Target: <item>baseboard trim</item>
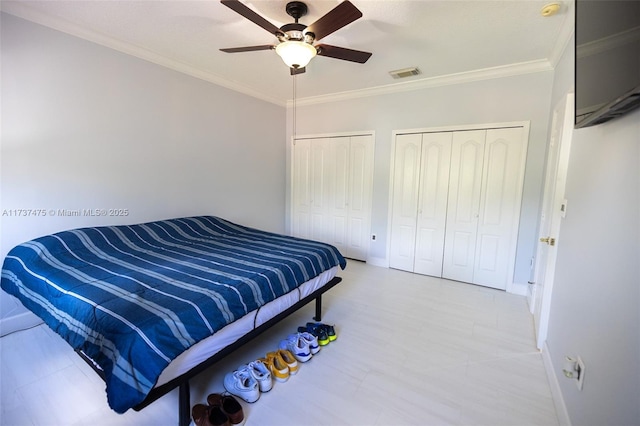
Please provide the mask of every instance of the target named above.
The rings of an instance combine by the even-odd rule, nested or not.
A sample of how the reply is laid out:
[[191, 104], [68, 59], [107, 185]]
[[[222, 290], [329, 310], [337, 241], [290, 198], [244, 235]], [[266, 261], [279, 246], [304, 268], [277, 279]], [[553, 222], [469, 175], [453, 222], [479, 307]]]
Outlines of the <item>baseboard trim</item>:
[[545, 342], [541, 353], [551, 392], [559, 423], [562, 426], [571, 426], [571, 422], [564, 400], [562, 393], [555, 371], [548, 348], [547, 343]]
[[38, 325], [44, 322], [34, 314], [28, 311], [12, 316], [5, 318], [0, 319], [0, 337], [1, 337], [14, 332], [27, 329]]
[[511, 282], [513, 283], [508, 284], [506, 290], [507, 294], [508, 293], [514, 294], [522, 296], [526, 296], [528, 292], [528, 284], [526, 284]]
[[368, 257], [366, 261], [366, 263], [374, 266], [389, 268], [389, 264], [387, 259], [386, 258], [374, 257]]

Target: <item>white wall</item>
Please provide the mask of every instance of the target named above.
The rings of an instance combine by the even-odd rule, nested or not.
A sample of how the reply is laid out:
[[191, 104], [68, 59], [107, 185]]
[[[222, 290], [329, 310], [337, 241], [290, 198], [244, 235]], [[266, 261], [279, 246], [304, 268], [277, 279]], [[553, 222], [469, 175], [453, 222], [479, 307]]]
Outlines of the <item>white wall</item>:
[[[573, 133], [566, 191], [568, 203], [567, 214], [561, 226], [546, 348], [572, 425], [640, 425], [640, 167], [640, 109], [632, 113], [601, 125], [577, 130]], [[551, 106], [573, 87], [574, 56], [573, 39], [556, 70]], [[583, 391], [579, 391], [573, 380], [566, 379], [562, 372], [563, 357], [568, 356], [581, 356], [586, 366]]]
[[[214, 214], [243, 224], [284, 233], [285, 175], [285, 108], [258, 100], [109, 49], [6, 14], [2, 14], [2, 105], [0, 254], [3, 258], [12, 247], [26, 240], [57, 231], [82, 226], [133, 223], [189, 215]], [[119, 208], [129, 210], [125, 217], [60, 217], [57, 210]], [[10, 318], [25, 312], [14, 300], [0, 291], [0, 313], [3, 331]], [[44, 209], [47, 217], [15, 217], [16, 209]]]
[[[553, 295], [547, 344], [573, 425], [623, 425], [640, 424], [639, 398], [640, 392], [640, 175], [640, 109], [633, 113], [596, 127], [574, 131], [566, 194], [568, 205], [567, 216], [562, 225]], [[584, 388], [581, 393], [573, 382], [562, 377], [561, 366], [564, 355], [581, 356], [586, 366]]]
[[[531, 121], [531, 127], [525, 177], [521, 218], [514, 281], [525, 286], [530, 277], [530, 265], [537, 239], [538, 214], [549, 116], [549, 107], [552, 83], [552, 72], [548, 71], [454, 85], [313, 105], [299, 106], [297, 110], [297, 135], [370, 130], [375, 130], [375, 154], [372, 223], [372, 233], [377, 234], [377, 240], [371, 244], [369, 256], [373, 261], [385, 264], [387, 257], [387, 234], [389, 199], [389, 179], [393, 130], [490, 123], [521, 121]], [[298, 92], [304, 97], [304, 84], [313, 84], [305, 80], [305, 74], [298, 76]], [[289, 137], [293, 128], [292, 115], [289, 110], [287, 129]]]

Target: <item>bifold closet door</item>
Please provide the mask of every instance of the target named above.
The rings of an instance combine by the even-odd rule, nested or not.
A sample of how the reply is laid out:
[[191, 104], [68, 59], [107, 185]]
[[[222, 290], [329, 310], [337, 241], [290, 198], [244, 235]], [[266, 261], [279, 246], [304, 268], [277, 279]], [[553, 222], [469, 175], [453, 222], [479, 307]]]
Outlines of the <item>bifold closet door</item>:
[[392, 212], [390, 251], [390, 267], [397, 269], [413, 272], [415, 257], [415, 248], [418, 206], [418, 196], [419, 192], [422, 149], [422, 134], [396, 135], [395, 146], [395, 154], [394, 158]]
[[453, 134], [446, 227], [444, 256], [442, 277], [465, 282], [473, 282], [479, 212], [486, 131], [481, 129], [472, 131], [460, 131]]
[[390, 267], [426, 275], [441, 276], [444, 250], [445, 226], [447, 210], [447, 202], [452, 136], [452, 132], [409, 134], [396, 136], [392, 209], [392, 224], [390, 248]]
[[521, 126], [515, 128], [493, 129], [487, 130], [484, 156], [483, 185], [480, 202], [473, 283], [505, 290], [507, 282], [512, 276], [515, 251], [515, 239], [518, 229], [525, 155], [524, 130]]
[[453, 137], [449, 195], [445, 242], [445, 252], [442, 277], [504, 290], [512, 274], [515, 255], [515, 239], [517, 235], [525, 156], [525, 142], [524, 127], [516, 127], [475, 131], [455, 132]]
[[347, 257], [360, 260], [366, 260], [369, 242], [373, 173], [373, 155], [374, 151], [373, 138], [370, 134], [361, 136], [329, 137], [296, 140], [294, 147], [292, 204], [293, 210], [292, 231], [294, 236], [322, 241], [334, 245]]
[[327, 174], [327, 180], [330, 194], [326, 242], [335, 246], [347, 257], [365, 261], [368, 250], [372, 188], [373, 143], [370, 135], [363, 136], [324, 138], [323, 143], [328, 146], [327, 157], [330, 170]]
[[327, 237], [327, 225], [329, 189], [328, 178], [331, 171], [329, 168], [330, 146], [323, 143], [314, 143], [310, 140], [297, 140], [294, 155], [295, 166], [294, 171], [295, 182], [293, 191], [295, 200], [293, 227], [295, 236], [321, 241], [325, 241]]
[[323, 241], [333, 245], [345, 256], [348, 243], [348, 229], [349, 213], [348, 208], [349, 186], [349, 162], [350, 142], [349, 138], [343, 138], [325, 138], [312, 141], [313, 144], [322, 144], [326, 145], [327, 163], [329, 170], [326, 175], [326, 183], [330, 194], [328, 210], [326, 220], [326, 235]]
[[348, 234], [346, 256], [356, 259], [366, 261], [368, 252], [371, 224], [371, 208], [373, 192], [373, 176], [374, 148], [372, 135], [364, 135], [360, 136], [351, 136], [350, 141], [348, 187], [348, 222], [346, 230]]
[[447, 213], [447, 203], [449, 180], [452, 139], [453, 132], [442, 132], [440, 133], [426, 133], [422, 135], [422, 146], [416, 234], [414, 272], [427, 275], [441, 277], [444, 252], [445, 228]]
[[293, 178], [294, 184], [292, 190], [293, 193], [292, 198], [294, 204], [292, 222], [292, 232], [294, 236], [305, 238], [311, 238], [311, 210], [312, 196], [311, 159], [310, 142], [307, 140], [300, 140], [295, 143], [293, 166]]

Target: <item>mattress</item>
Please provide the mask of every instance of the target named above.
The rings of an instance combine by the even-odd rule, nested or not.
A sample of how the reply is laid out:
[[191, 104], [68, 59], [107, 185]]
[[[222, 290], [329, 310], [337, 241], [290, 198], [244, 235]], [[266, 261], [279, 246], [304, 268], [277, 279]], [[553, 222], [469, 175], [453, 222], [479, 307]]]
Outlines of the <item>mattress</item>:
[[16, 297], [75, 349], [84, 353], [104, 371], [109, 406], [117, 412], [123, 412], [139, 404], [160, 381], [179, 374], [211, 350], [203, 340], [216, 335], [224, 342], [244, 333], [299, 297], [299, 293], [320, 283], [315, 278], [337, 267], [345, 268], [346, 261], [335, 247], [317, 242], [262, 231], [246, 227], [213, 216], [198, 216], [123, 226], [112, 226], [75, 229], [46, 236], [21, 244], [10, 251], [3, 264], [1, 285], [3, 290]]
[[164, 369], [155, 386], [162, 385], [186, 373], [254, 329], [287, 309], [297, 302], [325, 285], [335, 276], [339, 268], [333, 267], [301, 285], [296, 289], [276, 299], [253, 311], [244, 317], [224, 327], [213, 335], [199, 342], [178, 356]]

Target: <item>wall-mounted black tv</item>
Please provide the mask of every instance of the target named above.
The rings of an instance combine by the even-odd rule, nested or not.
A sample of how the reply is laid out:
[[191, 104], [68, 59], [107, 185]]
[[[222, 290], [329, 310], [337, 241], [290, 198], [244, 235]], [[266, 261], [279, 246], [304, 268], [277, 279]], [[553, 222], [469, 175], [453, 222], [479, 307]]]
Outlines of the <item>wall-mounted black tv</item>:
[[576, 74], [575, 97], [576, 109], [575, 128], [597, 125], [616, 118], [640, 106], [640, 0], [576, 0], [576, 33], [575, 70]]

